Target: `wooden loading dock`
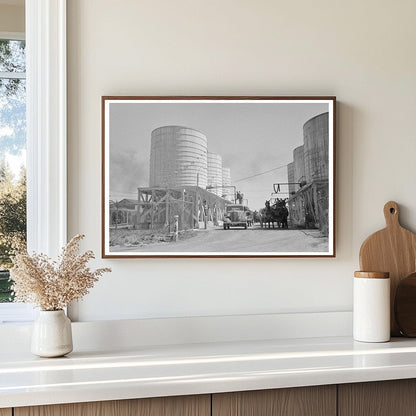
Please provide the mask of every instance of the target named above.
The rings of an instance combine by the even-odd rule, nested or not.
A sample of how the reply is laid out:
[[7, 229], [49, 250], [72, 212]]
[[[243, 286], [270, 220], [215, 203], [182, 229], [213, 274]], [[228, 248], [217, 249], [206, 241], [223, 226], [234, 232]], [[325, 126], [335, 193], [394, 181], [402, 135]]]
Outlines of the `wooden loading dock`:
[[179, 230], [183, 230], [204, 227], [208, 224], [218, 225], [219, 221], [223, 220], [226, 205], [231, 202], [197, 186], [188, 186], [190, 187], [172, 188], [159, 188], [155, 187], [143, 188], [138, 188], [138, 199], [136, 211], [136, 215], [134, 219], [134, 228], [139, 229], [165, 229], [168, 231], [172, 231], [175, 216], [179, 217]]

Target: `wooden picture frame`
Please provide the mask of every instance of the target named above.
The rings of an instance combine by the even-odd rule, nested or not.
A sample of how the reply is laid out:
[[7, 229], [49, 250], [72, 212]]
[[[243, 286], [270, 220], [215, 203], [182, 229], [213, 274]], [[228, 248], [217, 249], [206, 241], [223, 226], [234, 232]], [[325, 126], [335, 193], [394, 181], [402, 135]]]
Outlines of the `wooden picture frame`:
[[102, 258], [184, 257], [335, 257], [335, 187], [336, 97], [329, 96], [102, 96]]

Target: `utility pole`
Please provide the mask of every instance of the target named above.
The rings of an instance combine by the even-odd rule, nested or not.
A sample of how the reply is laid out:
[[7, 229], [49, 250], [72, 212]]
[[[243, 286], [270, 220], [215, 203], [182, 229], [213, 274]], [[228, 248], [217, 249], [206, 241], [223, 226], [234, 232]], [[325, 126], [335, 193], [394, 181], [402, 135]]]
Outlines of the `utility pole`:
[[179, 225], [178, 223], [179, 217], [178, 215], [174, 215], [174, 234], [173, 238], [175, 242], [178, 241], [178, 233]]

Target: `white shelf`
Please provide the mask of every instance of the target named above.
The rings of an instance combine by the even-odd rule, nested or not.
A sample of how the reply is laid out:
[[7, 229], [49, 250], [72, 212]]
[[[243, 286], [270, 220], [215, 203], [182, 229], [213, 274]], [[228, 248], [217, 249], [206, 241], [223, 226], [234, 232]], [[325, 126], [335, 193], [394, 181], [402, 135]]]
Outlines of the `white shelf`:
[[318, 338], [278, 340], [218, 342], [193, 344], [154, 346], [144, 345], [133, 348], [110, 350], [79, 351], [71, 354], [66, 358], [54, 359], [42, 359], [34, 357], [28, 352], [11, 352], [0, 354], [0, 407], [6, 407], [136, 398], [278, 388], [409, 378], [416, 378], [416, 340], [397, 338], [388, 343], [368, 344], [355, 342], [349, 337]]

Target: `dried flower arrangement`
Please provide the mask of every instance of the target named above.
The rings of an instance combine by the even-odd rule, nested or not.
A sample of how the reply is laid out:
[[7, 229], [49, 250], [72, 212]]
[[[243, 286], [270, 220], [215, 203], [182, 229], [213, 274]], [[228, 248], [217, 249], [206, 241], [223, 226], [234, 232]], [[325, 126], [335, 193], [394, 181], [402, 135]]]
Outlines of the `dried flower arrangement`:
[[29, 255], [26, 250], [18, 251], [12, 260], [13, 266], [10, 272], [10, 278], [14, 282], [12, 288], [15, 294], [14, 301], [19, 302], [28, 302], [37, 305], [41, 310], [50, 311], [59, 310], [69, 305], [72, 301], [80, 299], [87, 294], [102, 274], [112, 270], [108, 268], [103, 268], [92, 271], [87, 266], [88, 261], [94, 258], [93, 251], [88, 251], [79, 255], [79, 244], [85, 235], [76, 235], [63, 249], [58, 261], [54, 261], [44, 254], [35, 254]]

